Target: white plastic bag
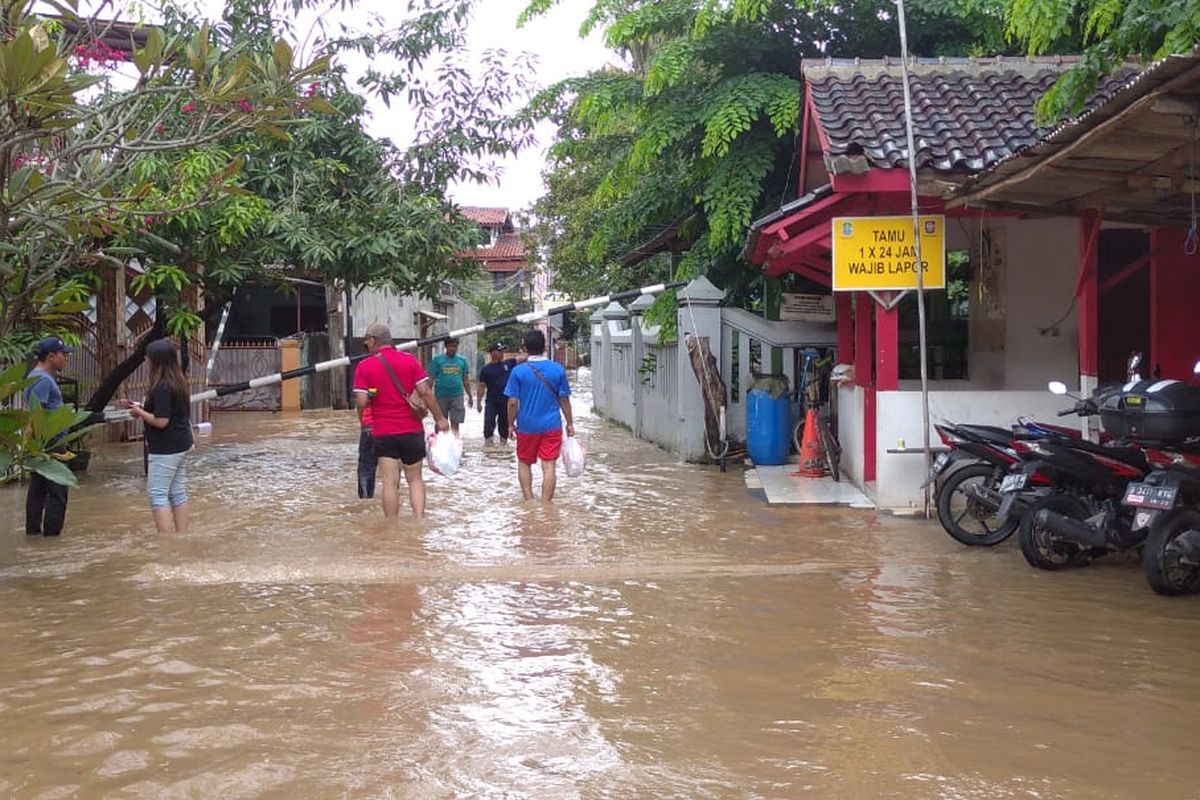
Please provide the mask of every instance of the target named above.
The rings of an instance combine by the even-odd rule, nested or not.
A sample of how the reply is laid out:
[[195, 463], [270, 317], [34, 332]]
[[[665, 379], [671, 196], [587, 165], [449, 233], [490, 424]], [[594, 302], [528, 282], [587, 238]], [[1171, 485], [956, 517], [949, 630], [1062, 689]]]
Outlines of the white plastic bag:
[[586, 468], [586, 448], [578, 438], [573, 436], [568, 436], [564, 441], [560, 453], [560, 457], [567, 475], [571, 477], [576, 477], [582, 475]]
[[449, 432], [431, 432], [427, 438], [427, 463], [434, 472], [448, 477], [453, 475], [459, 470], [463, 448], [463, 441]]

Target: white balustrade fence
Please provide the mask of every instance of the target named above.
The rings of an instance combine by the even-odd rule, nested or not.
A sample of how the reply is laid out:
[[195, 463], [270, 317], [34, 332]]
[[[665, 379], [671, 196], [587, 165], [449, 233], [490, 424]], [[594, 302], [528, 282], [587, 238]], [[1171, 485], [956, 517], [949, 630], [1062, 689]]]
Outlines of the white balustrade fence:
[[710, 353], [717, 359], [727, 392], [726, 403], [727, 435], [734, 440], [745, 440], [745, 394], [755, 373], [782, 372], [794, 389], [799, 351], [807, 347], [832, 347], [837, 343], [834, 325], [767, 321], [745, 310], [719, 307], [725, 294], [704, 278], [699, 278], [679, 292], [678, 341], [662, 343], [657, 326], [646, 325], [643, 316], [653, 300], [644, 296], [626, 308], [614, 303], [592, 315], [591, 344], [594, 406], [599, 414], [630, 428], [635, 435], [694, 461], [706, 456], [704, 412], [699, 385], [684, 343], [689, 335], [708, 337]]

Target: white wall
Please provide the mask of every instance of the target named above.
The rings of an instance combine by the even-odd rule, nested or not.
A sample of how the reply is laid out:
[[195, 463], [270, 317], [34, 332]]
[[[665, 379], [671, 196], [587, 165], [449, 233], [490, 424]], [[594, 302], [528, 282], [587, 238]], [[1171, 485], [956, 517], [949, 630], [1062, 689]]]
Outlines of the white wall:
[[[877, 393], [877, 476], [874, 501], [881, 508], [904, 509], [920, 508], [923, 502], [920, 485], [925, 476], [921, 454], [889, 454], [886, 450], [897, 448], [900, 440], [909, 448], [921, 447], [923, 437], [921, 418], [921, 396], [919, 392], [901, 391]], [[1077, 417], [1056, 418], [1057, 411], [1070, 407], [1072, 402], [1043, 391], [974, 392], [970, 391], [944, 392], [930, 391], [930, 418], [933, 423], [945, 421], [1010, 426], [1023, 414], [1041, 421], [1072, 426], [1080, 425]], [[931, 446], [941, 446], [935, 430], [931, 429]]]
[[[1004, 225], [1008, 252], [1006, 260], [1006, 287], [1007, 305], [1005, 359], [1006, 389], [1043, 390], [1049, 380], [1063, 380], [1071, 385], [1078, 374], [1078, 320], [1072, 300], [1078, 272], [1079, 246], [1078, 220], [1056, 218], [1040, 220], [1005, 220]], [[1060, 336], [1042, 335], [1039, 329], [1048, 327], [1063, 317], [1069, 307], [1071, 311], [1058, 325]]]
[[[419, 323], [413, 320], [418, 310], [433, 311], [433, 301], [409, 295], [398, 295], [386, 289], [367, 289], [357, 293], [352, 293], [351, 311], [353, 326], [352, 337], [363, 337], [366, 327], [375, 322], [385, 322], [397, 341], [417, 338], [421, 335]], [[447, 307], [447, 320], [435, 328], [436, 332], [466, 328], [485, 322], [474, 307], [455, 295], [447, 295], [440, 299]], [[466, 358], [474, 373], [476, 368], [478, 348], [477, 336], [469, 336], [460, 341], [459, 354]]]
[[838, 417], [838, 440], [842, 450], [840, 470], [845, 479], [859, 486], [863, 486], [864, 460], [864, 417], [865, 389], [852, 385], [842, 385], [837, 389]]

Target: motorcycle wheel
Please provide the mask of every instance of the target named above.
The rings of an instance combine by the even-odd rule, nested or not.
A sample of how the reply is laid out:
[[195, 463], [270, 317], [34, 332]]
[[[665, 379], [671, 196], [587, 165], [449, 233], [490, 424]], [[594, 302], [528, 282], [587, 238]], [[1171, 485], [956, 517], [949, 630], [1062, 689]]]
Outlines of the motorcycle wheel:
[[1082, 566], [1091, 561], [1091, 551], [1071, 542], [1060, 539], [1050, 530], [1037, 523], [1036, 516], [1040, 510], [1046, 509], [1080, 520], [1086, 520], [1090, 515], [1089, 509], [1082, 501], [1072, 496], [1059, 494], [1045, 497], [1030, 505], [1020, 519], [1019, 532], [1019, 541], [1022, 553], [1030, 565], [1043, 570], [1057, 570]]
[[1181, 563], [1177, 539], [1189, 531], [1200, 531], [1200, 510], [1184, 509], [1173, 513], [1161, 516], [1152, 523], [1142, 554], [1143, 570], [1150, 585], [1157, 593], [1169, 596], [1200, 593], [1200, 567]]
[[[971, 486], [983, 486], [994, 491], [998, 489], [999, 483], [995, 468], [986, 464], [971, 464], [955, 470], [941, 482], [937, 489], [936, 504], [938, 519], [944, 529], [952, 538], [967, 546], [993, 546], [1008, 539], [1017, 529], [1019, 520], [1011, 516], [1002, 523], [996, 517], [999, 506], [992, 507], [988, 504], [968, 495], [966, 490]], [[965, 522], [972, 527], [965, 527]]]

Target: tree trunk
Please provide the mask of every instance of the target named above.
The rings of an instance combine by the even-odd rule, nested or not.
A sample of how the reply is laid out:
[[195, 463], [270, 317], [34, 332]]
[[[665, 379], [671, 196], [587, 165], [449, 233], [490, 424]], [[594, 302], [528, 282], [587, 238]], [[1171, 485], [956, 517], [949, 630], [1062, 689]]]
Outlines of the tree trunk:
[[686, 340], [687, 352], [694, 372], [700, 385], [705, 411], [706, 439], [709, 453], [720, 453], [723, 445], [723, 434], [720, 423], [721, 410], [725, 407], [727, 394], [725, 385], [721, 377], [719, 365], [709, 349], [709, 338], [689, 335]]
[[[330, 282], [325, 285], [325, 294], [327, 314], [327, 327], [329, 343], [329, 360], [337, 359], [346, 355], [346, 316], [350, 310], [346, 307], [346, 297], [339, 282]], [[349, 407], [348, 376], [338, 372], [330, 373], [330, 399], [332, 407], [336, 409], [344, 409]]]
[[[137, 341], [129, 355], [114, 368], [100, 383], [87, 402], [86, 410], [93, 412], [101, 412], [111, 401], [124, 381], [128, 379], [142, 363], [149, 343], [164, 336], [166, 332], [166, 314], [159, 314], [150, 329]], [[209, 300], [201, 313], [202, 319], [206, 321], [222, 309], [223, 303], [215, 300]], [[180, 346], [186, 349], [186, 340], [182, 340]]]

